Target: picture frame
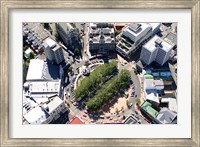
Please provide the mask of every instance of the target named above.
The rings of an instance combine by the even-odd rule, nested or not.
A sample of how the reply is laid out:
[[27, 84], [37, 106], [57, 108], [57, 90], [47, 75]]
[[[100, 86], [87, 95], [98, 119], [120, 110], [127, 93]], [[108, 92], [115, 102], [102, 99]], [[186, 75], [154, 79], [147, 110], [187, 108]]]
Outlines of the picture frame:
[[[12, 1], [4, 0], [1, 3], [1, 38], [0, 61], [0, 79], [1, 85], [0, 94], [1, 100], [0, 104], [1, 110], [1, 146], [114, 146], [179, 146], [200, 146], [199, 125], [200, 121], [199, 112], [200, 114], [199, 103], [199, 98], [200, 96], [199, 91], [200, 87], [199, 85], [200, 81], [199, 77], [200, 49], [199, 41], [200, 39], [200, 9], [200, 0], [191, 1], [193, 0], [179, 1], [168, 1], [164, 0], [160, 1], [98, 1], [91, 0], [93, 1], [80, 0], [82, 1], [20, 1], [16, 0]], [[9, 10], [14, 9], [22, 9], [25, 8], [54, 9], [59, 8], [71, 9], [72, 8], [97, 9], [101, 8], [106, 9], [113, 9], [117, 8], [130, 9], [169, 9], [167, 8], [176, 9], [191, 9], [192, 19], [192, 74], [192, 96], [191, 94], [192, 102], [192, 112], [191, 116], [192, 118], [191, 123], [192, 129], [192, 137], [189, 139], [145, 139], [139, 138], [141, 139], [105, 139], [107, 138], [101, 139], [49, 139], [51, 138], [45, 139], [19, 139], [9, 138], [9, 83], [9, 53]]]

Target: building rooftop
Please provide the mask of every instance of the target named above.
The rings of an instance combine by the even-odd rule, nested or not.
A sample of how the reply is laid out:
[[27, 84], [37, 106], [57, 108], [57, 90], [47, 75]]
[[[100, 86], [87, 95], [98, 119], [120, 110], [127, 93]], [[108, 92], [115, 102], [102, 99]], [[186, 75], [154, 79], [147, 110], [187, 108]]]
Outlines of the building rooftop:
[[146, 101], [141, 105], [141, 108], [144, 110], [153, 117], [155, 118], [157, 116], [158, 112], [153, 108], [152, 109], [152, 104], [150, 102]]
[[154, 29], [157, 29], [155, 28], [160, 27], [161, 23], [149, 23], [152, 27], [152, 31], [154, 31]]
[[123, 31], [126, 31], [133, 35], [133, 36], [137, 37], [138, 36], [145, 30], [149, 27], [152, 27], [147, 23], [131, 23], [129, 24], [123, 28]]
[[176, 117], [177, 119], [177, 114], [171, 111], [167, 108], [162, 108], [156, 117], [157, 121], [158, 120], [163, 124], [171, 124], [174, 120], [175, 122]]
[[53, 51], [57, 51], [56, 50], [61, 48], [61, 46], [52, 39], [53, 38], [47, 37], [44, 41]]
[[135, 114], [132, 114], [128, 116], [123, 122], [125, 124], [138, 124], [138, 119], [133, 115]]
[[47, 33], [45, 32], [43, 27], [42, 24], [38, 23], [28, 23], [28, 27], [29, 25], [31, 29], [38, 35], [39, 35], [39, 36], [42, 40], [46, 38], [47, 37], [48, 37]]
[[76, 117], [69, 123], [72, 124], [84, 124], [84, 122], [83, 122], [77, 117]]
[[177, 44], [177, 35], [174, 33], [170, 32], [169, 35], [168, 33], [164, 40], [173, 45], [173, 46]]
[[90, 38], [89, 42], [92, 43], [115, 43], [114, 32], [114, 28], [109, 26], [108, 25], [110, 24], [107, 24], [107, 27], [105, 23], [105, 26], [101, 25], [98, 26], [98, 22], [97, 24], [95, 23], [90, 23]]
[[24, 115], [24, 117], [28, 123], [29, 122], [31, 124], [40, 124], [47, 120], [47, 119], [49, 116], [49, 114], [44, 111], [40, 106], [37, 106]]
[[26, 80], [35, 80], [42, 79], [43, 72], [44, 62], [43, 60], [37, 59], [31, 59], [30, 62], [27, 74]]
[[173, 48], [173, 45], [170, 44], [158, 36], [156, 35], [146, 43], [143, 47], [150, 51], [150, 52], [154, 52], [156, 49], [158, 47], [165, 51], [166, 52], [167, 52]]
[[157, 103], [159, 104], [161, 102], [159, 100], [157, 91], [154, 89], [150, 89], [152, 90], [147, 90], [145, 91], [146, 97], [146, 99]]
[[155, 89], [155, 86], [154, 79], [144, 79], [144, 88], [147, 89]]
[[168, 103], [168, 109], [174, 112], [177, 112], [178, 108], [177, 110], [177, 102], [176, 98], [169, 97], [167, 98], [163, 98], [161, 99], [161, 103]]
[[28, 82], [28, 87], [29, 85], [28, 89], [29, 87], [27, 94], [31, 96], [29, 97], [38, 98], [46, 98], [50, 97], [54, 95], [59, 95], [60, 89], [60, 80], [56, 80], [54, 81], [34, 81]]
[[57, 107], [61, 105], [63, 102], [58, 96], [56, 96], [52, 98], [51, 99], [47, 105], [47, 106], [49, 110], [48, 112], [50, 113], [54, 111]]

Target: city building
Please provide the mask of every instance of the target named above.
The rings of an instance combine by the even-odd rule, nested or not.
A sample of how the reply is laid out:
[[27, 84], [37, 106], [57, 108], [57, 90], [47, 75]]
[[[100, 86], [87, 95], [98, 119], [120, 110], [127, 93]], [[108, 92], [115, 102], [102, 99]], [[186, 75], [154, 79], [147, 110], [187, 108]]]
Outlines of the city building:
[[152, 28], [151, 24], [145, 23], [131, 23], [122, 28], [122, 31], [117, 38], [119, 37], [119, 40], [117, 44], [116, 49], [120, 55], [121, 54], [124, 58], [125, 57], [129, 58], [132, 53], [133, 53], [139, 49], [144, 42], [148, 41], [151, 36], [153, 35], [152, 32]]
[[161, 103], [162, 105], [165, 104], [170, 111], [177, 113], [178, 108], [177, 107], [177, 99], [174, 97], [166, 97], [161, 99]]
[[160, 32], [160, 29], [161, 23], [148, 23], [151, 25], [152, 29], [152, 35], [154, 35]]
[[120, 33], [121, 32], [123, 27], [128, 24], [126, 23], [114, 23], [114, 28], [115, 32]]
[[56, 24], [56, 29], [65, 46], [67, 47], [68, 52], [74, 52], [74, 51], [76, 48], [80, 50], [82, 49], [82, 44], [79, 31], [78, 29], [74, 27], [72, 23], [56, 23], [55, 26]]
[[134, 114], [135, 113], [131, 114], [122, 122], [125, 124], [138, 124], [138, 120], [135, 116]]
[[145, 64], [149, 65], [154, 61], [155, 61], [160, 65], [162, 66], [163, 65], [167, 62], [170, 56], [172, 48], [173, 48], [173, 45], [170, 44], [156, 35], [155, 36], [144, 45], [143, 45], [140, 57], [140, 61], [141, 59]]
[[53, 96], [58, 95], [60, 97], [62, 96], [62, 92], [61, 87], [62, 87], [61, 82], [61, 80], [50, 81], [46, 80], [38, 80], [36, 81], [29, 81], [25, 83], [24, 82], [25, 97], [28, 98], [32, 98], [39, 103], [46, 101], [48, 98]]
[[24, 114], [23, 118], [24, 120], [24, 122], [22, 123], [29, 124], [47, 124], [51, 122], [52, 121], [52, 117], [40, 106], [39, 105], [29, 111], [28, 113]]
[[151, 103], [147, 101], [143, 101], [145, 102], [141, 105], [140, 110], [144, 117], [145, 117], [152, 122], [154, 119], [155, 121], [155, 119], [158, 114], [159, 110], [155, 108], [155, 106]]
[[173, 46], [173, 49], [176, 48], [177, 44], [177, 34], [176, 34], [172, 32], [171, 32], [168, 34], [167, 35], [164, 39], [164, 40]]
[[143, 87], [144, 89], [144, 99], [150, 101], [156, 105], [158, 106], [159, 102], [160, 104], [159, 96], [163, 95], [164, 93], [164, 84], [162, 79], [153, 79], [153, 76], [148, 74], [146, 75], [144, 75]]
[[62, 100], [57, 96], [53, 96], [55, 97], [50, 97], [48, 102], [47, 100], [47, 102], [43, 104], [43, 108], [47, 111], [50, 116], [52, 116], [53, 119], [56, 120], [63, 114], [67, 111], [67, 108], [63, 100]]
[[26, 77], [26, 81], [33, 81], [50, 80], [58, 80], [60, 77], [59, 71], [59, 67], [56, 65], [51, 64], [45, 61], [38, 59], [31, 59], [29, 65]]
[[47, 124], [51, 123], [59, 118], [62, 114], [66, 113], [67, 109], [66, 105], [65, 105], [64, 101], [63, 101], [57, 96], [52, 96], [54, 97], [49, 97], [47, 100], [40, 103], [36, 102], [34, 98], [32, 99], [26, 98], [24, 99], [23, 112], [23, 124]]
[[56, 29], [58, 33], [65, 45], [69, 44], [68, 43], [67, 39], [68, 35], [67, 37], [67, 31], [71, 30], [69, 29], [74, 29], [70, 27], [72, 26], [68, 26], [67, 23], [57, 23], [55, 24], [56, 28]]
[[93, 54], [107, 54], [115, 52], [116, 48], [115, 39], [115, 35], [113, 25], [108, 23], [90, 23], [89, 34], [89, 49], [92, 55]]
[[153, 122], [153, 123], [160, 124], [177, 124], [177, 114], [171, 111], [167, 108], [162, 108], [158, 113], [154, 121]]
[[76, 117], [68, 124], [84, 124], [84, 122], [83, 122], [77, 117]]
[[30, 61], [28, 70], [26, 78], [27, 81], [35, 80], [39, 80], [43, 79], [42, 76], [43, 78], [43, 74], [44, 64], [45, 64], [43, 60], [37, 59], [31, 59]]
[[24, 43], [28, 44], [31, 48], [32, 49], [36, 52], [38, 53], [43, 51], [42, 49], [42, 45], [43, 41], [47, 36], [48, 38], [48, 34], [42, 29], [44, 29], [42, 25], [39, 23], [23, 23], [22, 32], [23, 30], [23, 39]]
[[46, 54], [47, 59], [52, 62], [54, 62], [58, 64], [59, 64], [65, 60], [64, 57], [63, 51], [61, 46], [54, 41], [54, 40], [49, 37], [48, 37], [44, 40], [43, 47], [44, 45], [44, 50]]
[[29, 58], [31, 53], [33, 53], [33, 51], [29, 48], [24, 52], [24, 56], [27, 58]]

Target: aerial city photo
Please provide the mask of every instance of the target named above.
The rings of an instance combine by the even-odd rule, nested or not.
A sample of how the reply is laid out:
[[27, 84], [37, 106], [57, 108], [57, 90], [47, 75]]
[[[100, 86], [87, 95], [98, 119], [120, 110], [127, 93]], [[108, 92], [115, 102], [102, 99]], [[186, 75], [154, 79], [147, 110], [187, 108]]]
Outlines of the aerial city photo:
[[106, 124], [177, 124], [177, 58], [177, 23], [171, 22], [79, 22], [22, 22], [23, 46], [23, 106], [22, 111], [23, 113], [22, 124]]

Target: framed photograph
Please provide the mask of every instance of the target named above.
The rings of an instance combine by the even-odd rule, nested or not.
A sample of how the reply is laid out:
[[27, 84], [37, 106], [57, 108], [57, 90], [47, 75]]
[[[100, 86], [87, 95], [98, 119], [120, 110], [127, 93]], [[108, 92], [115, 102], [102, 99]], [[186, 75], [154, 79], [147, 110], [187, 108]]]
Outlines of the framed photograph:
[[145, 1], [89, 1], [85, 0], [77, 1], [17, 1], [1, 1], [1, 26], [0, 73], [1, 81], [1, 146], [134, 146], [200, 146], [199, 125], [199, 62], [200, 50], [199, 39], [200, 1], [194, 1]]

